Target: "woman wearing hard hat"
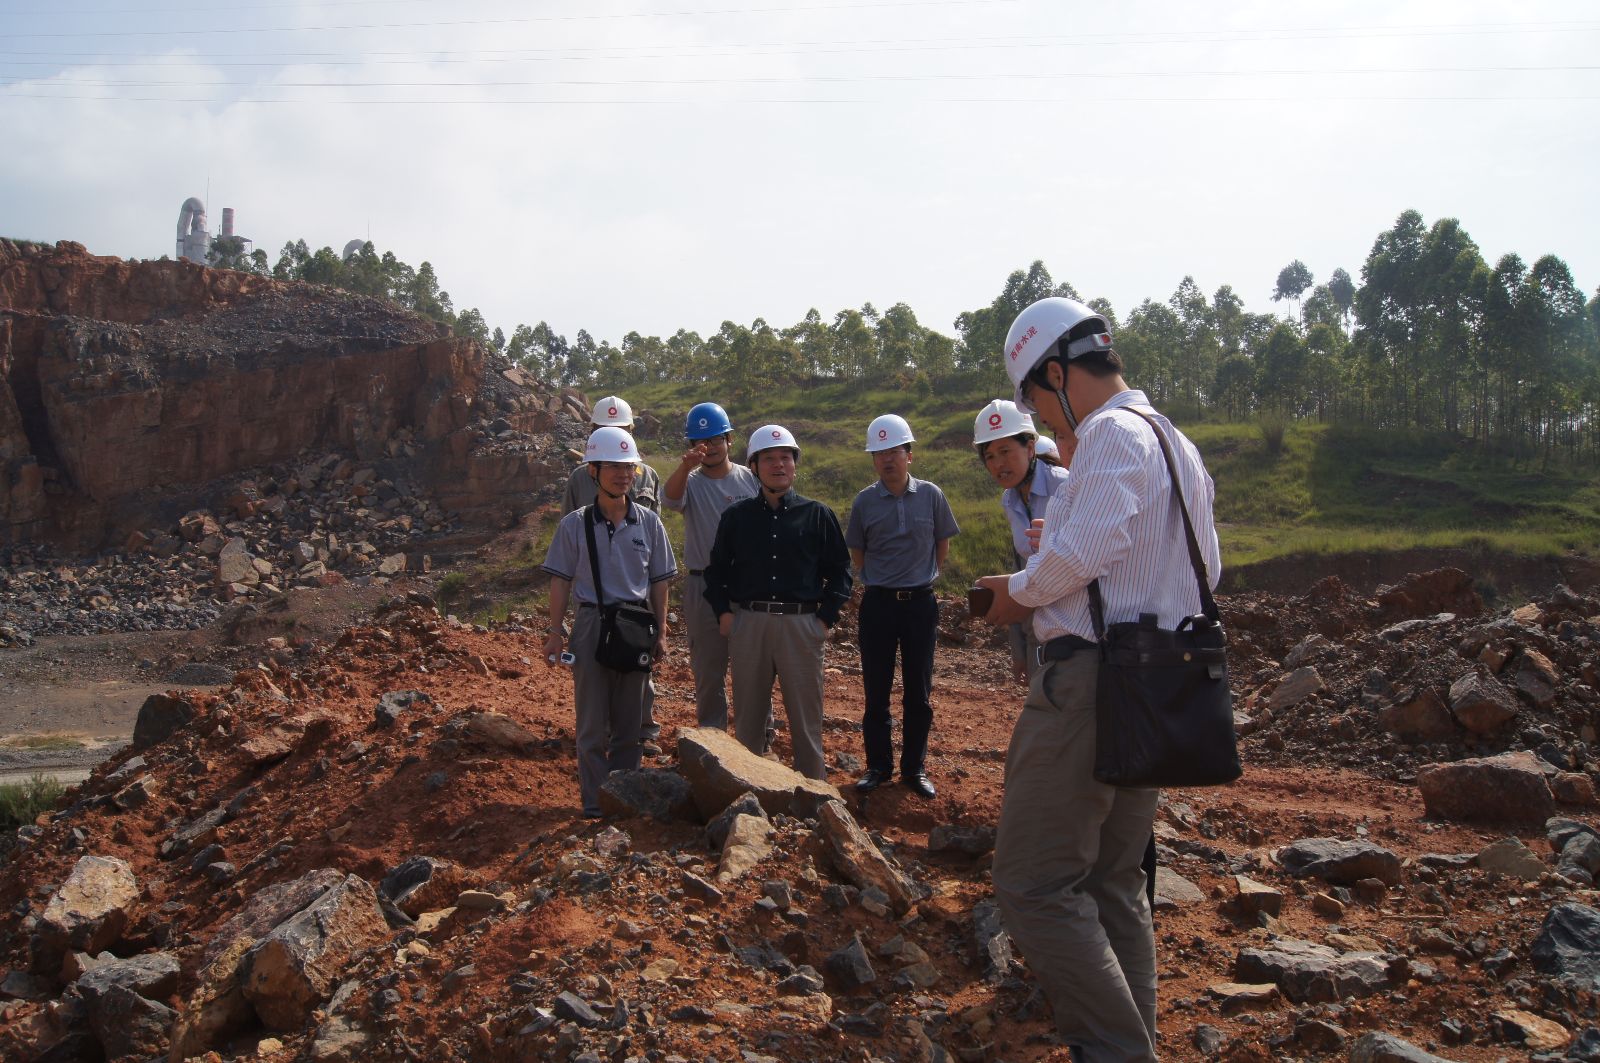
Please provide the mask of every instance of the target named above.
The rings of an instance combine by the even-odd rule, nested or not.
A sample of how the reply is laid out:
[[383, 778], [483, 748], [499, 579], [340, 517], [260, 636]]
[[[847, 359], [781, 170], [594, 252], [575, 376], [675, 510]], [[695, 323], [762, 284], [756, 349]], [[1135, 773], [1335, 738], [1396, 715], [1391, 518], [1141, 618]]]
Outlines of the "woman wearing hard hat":
[[[1027, 534], [1033, 520], [1042, 518], [1050, 498], [1066, 481], [1069, 472], [1056, 460], [1040, 454], [1040, 447], [1049, 440], [1039, 436], [1031, 417], [1009, 400], [996, 399], [987, 404], [975, 418], [973, 442], [979, 457], [995, 482], [1004, 489], [1001, 504], [1011, 530], [1015, 568], [1020, 569], [1036, 549]], [[1013, 676], [1019, 683], [1026, 683], [1037, 666], [1037, 643], [1028, 624], [1008, 624]]]

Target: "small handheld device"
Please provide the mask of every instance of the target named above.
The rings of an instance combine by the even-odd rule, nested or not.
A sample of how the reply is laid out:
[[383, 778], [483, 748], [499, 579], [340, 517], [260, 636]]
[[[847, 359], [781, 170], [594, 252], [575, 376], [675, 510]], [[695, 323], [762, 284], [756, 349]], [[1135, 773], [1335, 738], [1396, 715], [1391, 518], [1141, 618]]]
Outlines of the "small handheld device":
[[575, 655], [569, 651], [564, 651], [557, 655], [555, 654], [549, 655], [547, 659], [550, 664], [572, 665], [576, 659]]
[[970, 616], [974, 618], [981, 618], [987, 615], [994, 603], [994, 591], [988, 587], [974, 586], [967, 590], [967, 603]]

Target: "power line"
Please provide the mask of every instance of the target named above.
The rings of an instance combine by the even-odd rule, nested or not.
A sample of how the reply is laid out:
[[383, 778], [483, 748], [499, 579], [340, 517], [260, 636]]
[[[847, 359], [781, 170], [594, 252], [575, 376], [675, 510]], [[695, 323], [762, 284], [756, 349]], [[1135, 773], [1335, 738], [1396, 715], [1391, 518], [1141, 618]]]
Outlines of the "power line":
[[317, 32], [381, 29], [431, 29], [470, 26], [498, 26], [620, 21], [647, 18], [706, 17], [737, 15], [792, 14], [839, 11], [845, 12], [928, 7], [989, 6], [1017, 4], [1021, 0], [881, 0], [873, 3], [813, 4], [766, 8], [717, 8], [694, 10], [551, 16], [529, 16], [483, 19], [468, 19], [416, 22], [364, 23], [311, 26], [240, 27], [216, 29], [171, 28], [160, 30], [139, 30], [15, 33], [10, 35], [15, 39], [58, 38], [179, 36]]
[[[678, 78], [554, 79], [502, 81], [310, 81], [276, 82], [264, 86], [252, 81], [126, 80], [63, 78], [50, 80], [49, 85], [149, 88], [170, 87], [241, 88], [333, 88], [342, 89], [387, 88], [501, 88], [738, 85], [863, 83], [882, 82], [1086, 80], [1109, 80], [1202, 77], [1216, 78], [1507, 73], [1556, 73], [1600, 70], [1600, 65], [1372, 68], [1294, 68], [1251, 70], [1100, 71], [1039, 71], [966, 74], [954, 73], [924, 74], [809, 75]], [[10, 79], [13, 86], [27, 84], [19, 79]]]
[[[677, 46], [678, 50], [664, 50], [658, 45], [590, 47], [570, 46], [557, 49], [506, 49], [377, 51], [365, 52], [249, 52], [195, 53], [193, 60], [216, 66], [263, 66], [288, 65], [357, 66], [369, 64], [451, 64], [475, 62], [569, 62], [736, 57], [766, 55], [851, 54], [963, 50], [1043, 49], [1061, 47], [1090, 48], [1145, 45], [1260, 43], [1300, 40], [1356, 40], [1588, 32], [1600, 31], [1600, 22], [1575, 22], [1394, 29], [1364, 28], [1328, 33], [1250, 31], [1221, 37], [1210, 31], [1195, 33], [1003, 36], [999, 37], [877, 38], [850, 40], [782, 42], [743, 42]], [[43, 56], [50, 60], [11, 59], [12, 65], [45, 65], [145, 57], [145, 52], [105, 52], [0, 50], [0, 56], [24, 57]], [[171, 65], [167, 63], [129, 63], [120, 65]]]
[[1286, 95], [1184, 96], [1002, 97], [828, 98], [663, 99], [659, 98], [561, 99], [432, 99], [340, 100], [312, 99], [298, 100], [245, 98], [230, 100], [213, 97], [134, 97], [115, 95], [79, 95], [28, 93], [11, 96], [12, 100], [91, 101], [95, 102], [307, 106], [670, 106], [823, 105], [1028, 104], [1081, 106], [1086, 103], [1177, 103], [1192, 104], [1289, 102], [1299, 104], [1332, 103], [1474, 103], [1497, 102], [1587, 102], [1600, 100], [1600, 95], [1496, 94], [1460, 95]]

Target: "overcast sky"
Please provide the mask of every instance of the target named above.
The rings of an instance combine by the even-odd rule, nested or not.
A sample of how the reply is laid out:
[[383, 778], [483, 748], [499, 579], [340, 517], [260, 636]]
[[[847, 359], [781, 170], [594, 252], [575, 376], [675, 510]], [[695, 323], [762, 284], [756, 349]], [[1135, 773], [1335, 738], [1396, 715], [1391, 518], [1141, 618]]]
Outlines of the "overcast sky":
[[570, 337], [580, 328], [616, 343], [624, 333], [714, 332], [723, 320], [791, 325], [808, 311], [907, 302], [925, 324], [952, 334], [955, 314], [990, 302], [1009, 272], [1042, 258], [1055, 276], [1127, 313], [1145, 297], [1164, 301], [1187, 273], [1208, 292], [1228, 283], [1264, 312], [1280, 267], [1299, 257], [1321, 283], [1338, 266], [1356, 277], [1375, 237], [1405, 209], [1459, 218], [1491, 263], [1504, 253], [1561, 255], [1587, 295], [1600, 286], [1600, 8], [1591, 0], [1276, 3], [1042, 0], [556, 0], [342, 0], [338, 2], [145, 0], [0, 0], [0, 236], [83, 242], [92, 252], [140, 259], [171, 255], [181, 203], [203, 197], [216, 233], [224, 206], [237, 208], [239, 231], [275, 260], [284, 243], [301, 237], [314, 248], [364, 237], [413, 265], [430, 260], [458, 308], [479, 307], [492, 328], [544, 320]]

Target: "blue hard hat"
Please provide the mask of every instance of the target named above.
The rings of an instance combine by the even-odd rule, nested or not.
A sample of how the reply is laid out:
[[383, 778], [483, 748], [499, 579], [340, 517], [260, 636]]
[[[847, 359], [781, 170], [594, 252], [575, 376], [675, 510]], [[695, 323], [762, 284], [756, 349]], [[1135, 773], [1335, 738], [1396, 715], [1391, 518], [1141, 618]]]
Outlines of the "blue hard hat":
[[686, 439], [699, 440], [723, 435], [732, 431], [732, 426], [728, 415], [720, 405], [710, 402], [705, 402], [696, 405], [690, 410], [687, 417], [685, 433]]

